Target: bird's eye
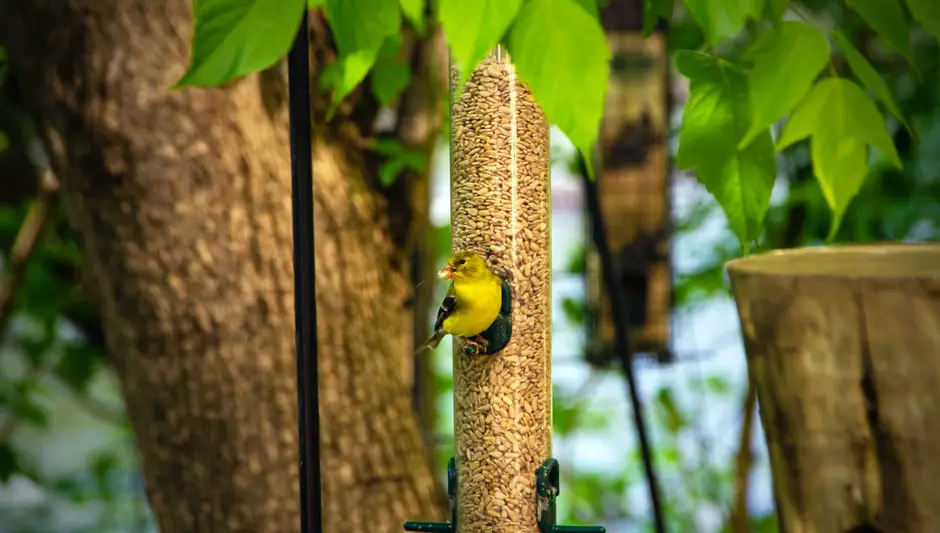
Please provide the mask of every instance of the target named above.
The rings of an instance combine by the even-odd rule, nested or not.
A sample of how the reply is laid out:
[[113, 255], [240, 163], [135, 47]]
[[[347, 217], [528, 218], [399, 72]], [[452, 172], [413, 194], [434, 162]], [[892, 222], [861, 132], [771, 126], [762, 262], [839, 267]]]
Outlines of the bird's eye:
[[463, 260], [458, 261], [458, 265], [464, 265], [466, 262], [466, 260], [461, 259]]

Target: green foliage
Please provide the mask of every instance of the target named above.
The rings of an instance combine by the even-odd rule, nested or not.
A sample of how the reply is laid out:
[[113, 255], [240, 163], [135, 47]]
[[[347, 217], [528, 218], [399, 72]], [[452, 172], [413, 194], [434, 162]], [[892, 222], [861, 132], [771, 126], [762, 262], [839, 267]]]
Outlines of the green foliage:
[[909, 32], [900, 0], [845, 0], [846, 4], [855, 11], [873, 28], [877, 31], [888, 45], [896, 50], [916, 69], [911, 46]]
[[852, 44], [841, 31], [835, 30], [834, 36], [839, 47], [842, 51], [847, 62], [855, 75], [867, 89], [871, 91], [900, 122], [910, 131], [911, 129], [908, 123], [891, 93], [887, 84], [871, 64]]
[[398, 33], [401, 22], [401, 13], [397, 0], [326, 0], [325, 5], [326, 14], [331, 27], [339, 55], [340, 75], [338, 83], [334, 86], [333, 101], [329, 111], [333, 112], [344, 97], [350, 93], [366, 76], [377, 60], [386, 38]]
[[837, 230], [845, 209], [860, 189], [867, 171], [868, 145], [876, 149], [894, 165], [901, 168], [901, 163], [883, 118], [867, 95], [856, 85], [850, 81], [839, 78], [829, 78], [819, 82], [807, 96], [790, 118], [778, 141], [778, 149], [782, 149], [799, 140], [811, 136], [811, 150], [814, 169], [825, 197], [834, 214], [829, 236], [832, 237]]
[[763, 33], [745, 54], [742, 60], [752, 64], [748, 78], [752, 117], [749, 130], [738, 146], [743, 148], [775, 122], [791, 111], [806, 93], [815, 78], [828, 62], [829, 46], [823, 33], [815, 27], [799, 22], [783, 22], [778, 29], [770, 29]]
[[[902, 0], [742, 0], [726, 1], [680, 0], [700, 29], [704, 42], [688, 31], [674, 31], [673, 44], [693, 50], [705, 47], [699, 56], [676, 53], [676, 68], [690, 80], [690, 96], [684, 112], [677, 161], [680, 168], [691, 168], [721, 206], [746, 253], [764, 234], [763, 223], [776, 173], [772, 170], [774, 155], [767, 152], [767, 141], [775, 124], [789, 115], [794, 125], [787, 128], [778, 149], [810, 136], [812, 166], [832, 213], [827, 239], [835, 240], [846, 209], [872, 171], [866, 148], [872, 146], [894, 167], [902, 166], [882, 115], [866, 92], [850, 81], [844, 80], [829, 47], [830, 35], [853, 75], [914, 138], [914, 128], [885, 79], [846, 35], [845, 29], [855, 22], [844, 13], [856, 15], [876, 32], [880, 39], [905, 60], [916, 80], [923, 79]], [[907, 0], [912, 17], [934, 35], [940, 37], [940, 4], [926, 0]], [[833, 87], [841, 94], [850, 93], [848, 102], [822, 109], [817, 100], [829, 100]], [[836, 28], [813, 26], [806, 12], [817, 14], [816, 20], [834, 19]], [[655, 15], [664, 12], [661, 0], [647, 0], [646, 12]], [[804, 21], [779, 21], [788, 10]], [[749, 114], [738, 108], [737, 98], [750, 102]], [[737, 145], [729, 151], [727, 137], [737, 137]], [[808, 100], [814, 111], [824, 111], [824, 115], [813, 115], [806, 106]], [[673, 27], [684, 28], [681, 16]], [[841, 79], [830, 86], [826, 80]], [[722, 169], [720, 162], [732, 162]], [[711, 64], [703, 56], [712, 56]]]
[[509, 29], [523, 5], [523, 0], [439, 0], [438, 10], [437, 14], [450, 46], [452, 57], [459, 71], [457, 89], [458, 95], [474, 68], [503, 37]]
[[0, 482], [8, 482], [12, 476], [20, 471], [18, 454], [9, 442], [0, 441]]
[[672, 16], [674, 10], [675, 0], [644, 0], [644, 9], [643, 30], [644, 36], [649, 36], [661, 19], [669, 20]]
[[707, 40], [711, 44], [715, 44], [726, 38], [734, 35], [740, 31], [749, 18], [760, 18], [763, 2], [757, 1], [744, 1], [684, 0], [686, 6], [693, 16], [703, 29]]
[[779, 22], [789, 8], [790, 6], [790, 0], [766, 0], [764, 15], [768, 18], [770, 22], [775, 23]]
[[666, 431], [673, 435], [677, 434], [687, 427], [689, 423], [677, 404], [671, 389], [663, 386], [657, 394], [654, 406], [657, 411], [657, 415], [664, 424]]
[[411, 72], [409, 65], [405, 64], [403, 60], [398, 53], [401, 47], [401, 38], [398, 34], [388, 36], [380, 49], [377, 60], [370, 77], [372, 91], [378, 101], [383, 105], [390, 105], [400, 92], [407, 87], [410, 82]]
[[575, 3], [580, 6], [590, 15], [595, 19], [599, 19], [599, 10], [597, 5], [594, 0], [574, 0]]
[[561, 301], [563, 313], [570, 322], [577, 325], [582, 325], [586, 323], [587, 313], [586, 305], [584, 301], [568, 297], [564, 297]]
[[409, 149], [396, 139], [390, 138], [378, 139], [371, 149], [387, 158], [380, 167], [379, 177], [381, 182], [384, 186], [390, 186], [402, 173], [410, 170], [424, 172], [428, 164], [427, 154]]
[[[610, 51], [606, 36], [597, 21], [570, 0], [528, 0], [511, 30], [508, 41], [509, 50], [521, 79], [527, 83], [550, 120], [560, 128], [583, 155], [592, 173], [592, 148], [603, 112], [608, 83]], [[572, 87], [578, 87], [576, 94]]]
[[425, 11], [426, 5], [426, 0], [400, 0], [400, 4], [402, 12], [405, 17], [415, 29], [418, 34], [423, 36], [426, 31]]
[[920, 22], [926, 30], [932, 34], [935, 38], [940, 39], [940, 4], [934, 0], [907, 0], [907, 4], [914, 18]]
[[287, 52], [299, 26], [304, 0], [194, 0], [194, 11], [195, 24], [192, 55], [189, 69], [177, 83], [175, 87], [190, 86], [210, 86], [222, 84], [234, 78], [269, 67]]
[[749, 127], [750, 121], [746, 75], [739, 67], [704, 53], [684, 51], [676, 55], [676, 68], [690, 80], [690, 96], [683, 115], [683, 127], [680, 134], [677, 161], [679, 168], [694, 168], [699, 179], [715, 197], [726, 212], [731, 226], [747, 251], [749, 242], [759, 236], [764, 216], [769, 205], [771, 192], [776, 172], [772, 141], [768, 130], [764, 130], [741, 151], [737, 147]]
[[[521, 79], [528, 84], [550, 121], [561, 129], [587, 159], [589, 173], [593, 177], [592, 147], [597, 136], [607, 90], [610, 50], [597, 13], [602, 0], [437, 0], [434, 12], [445, 32], [453, 59], [459, 67], [458, 92], [480, 60], [500, 43], [507, 45]], [[308, 0], [308, 8], [324, 8], [338, 52], [338, 61], [324, 66], [318, 81], [321, 90], [331, 90], [333, 100], [327, 115], [331, 117], [340, 102], [371, 73], [371, 90], [381, 105], [389, 105], [411, 81], [409, 66], [396, 55], [403, 16], [421, 37], [427, 33], [426, 0]], [[196, 0], [196, 27], [191, 68], [177, 85], [217, 85], [271, 65], [287, 51], [295, 34], [303, 3], [299, 0], [271, 5], [274, 0]], [[657, 7], [664, 17], [672, 11], [664, 6]]]

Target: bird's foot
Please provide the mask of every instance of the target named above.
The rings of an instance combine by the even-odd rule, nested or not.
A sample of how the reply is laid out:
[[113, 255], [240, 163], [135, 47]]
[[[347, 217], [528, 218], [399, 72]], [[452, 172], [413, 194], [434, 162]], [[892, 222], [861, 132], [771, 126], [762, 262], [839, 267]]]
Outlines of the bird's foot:
[[482, 346], [482, 352], [486, 354], [488, 347], [488, 341], [486, 338], [482, 337], [483, 336], [479, 334], [474, 337], [474, 339], [478, 344]]
[[486, 352], [486, 340], [477, 335], [478, 336], [465, 338], [465, 346], [464, 351], [466, 355], [478, 355]]

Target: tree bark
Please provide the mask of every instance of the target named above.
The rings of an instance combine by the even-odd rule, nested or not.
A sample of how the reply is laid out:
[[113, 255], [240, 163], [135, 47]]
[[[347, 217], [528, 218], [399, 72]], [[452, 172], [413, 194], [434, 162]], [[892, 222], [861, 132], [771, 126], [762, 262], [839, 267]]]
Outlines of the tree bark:
[[[107, 337], [134, 429], [149, 500], [162, 532], [283, 532], [299, 530], [289, 164], [286, 105], [271, 105], [259, 76], [251, 76], [224, 89], [168, 90], [187, 67], [192, 24], [189, 1], [107, 0], [0, 0], [0, 33], [63, 188], [66, 209], [80, 239], [88, 282], [101, 306]], [[411, 344], [408, 314], [402, 307], [409, 290], [406, 269], [390, 236], [387, 202], [371, 185], [357, 147], [344, 145], [321, 124], [314, 154], [321, 393], [324, 520], [326, 531], [399, 531], [404, 519], [444, 519], [437, 484], [426, 461], [402, 371], [402, 356]]]
[[734, 261], [728, 266], [741, 320], [750, 373], [757, 389], [761, 418], [770, 456], [782, 532], [795, 533], [867, 531], [924, 533], [940, 531], [940, 478], [935, 457], [940, 447], [940, 363], [940, 245], [876, 245], [799, 249]]

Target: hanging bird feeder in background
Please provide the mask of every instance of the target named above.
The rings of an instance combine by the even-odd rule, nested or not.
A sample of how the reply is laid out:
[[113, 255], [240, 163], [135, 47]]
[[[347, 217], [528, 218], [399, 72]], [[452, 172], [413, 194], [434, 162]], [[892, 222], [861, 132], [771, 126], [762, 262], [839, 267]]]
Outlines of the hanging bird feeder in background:
[[[672, 361], [670, 346], [672, 300], [671, 277], [669, 157], [667, 142], [669, 85], [666, 34], [656, 33], [644, 38], [634, 18], [612, 16], [604, 19], [613, 56], [610, 84], [599, 140], [603, 166], [597, 177], [601, 211], [629, 310], [631, 350], [636, 354], [644, 354], [661, 362]], [[588, 248], [585, 260], [589, 333], [588, 360], [602, 365], [613, 359], [614, 328], [598, 255], [593, 248]]]

